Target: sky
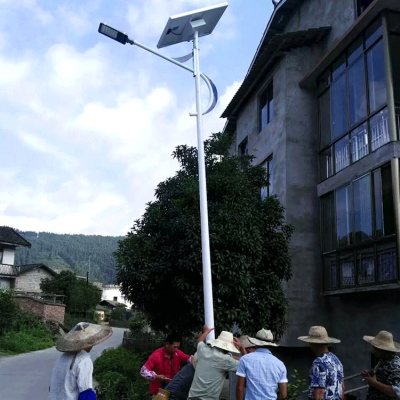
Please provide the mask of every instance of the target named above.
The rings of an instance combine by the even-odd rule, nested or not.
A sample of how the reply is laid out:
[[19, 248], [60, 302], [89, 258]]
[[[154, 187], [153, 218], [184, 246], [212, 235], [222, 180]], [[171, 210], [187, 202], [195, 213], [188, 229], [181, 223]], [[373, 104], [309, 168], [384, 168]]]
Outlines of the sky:
[[[173, 175], [180, 165], [170, 157], [176, 146], [184, 144], [197, 146], [196, 119], [188, 114], [195, 111], [194, 82], [192, 74], [135, 46], [124, 46], [98, 33], [99, 21], [122, 31], [143, 44], [155, 48], [169, 16], [223, 2], [218, 0], [56, 0], [0, 0], [0, 223], [24, 231], [120, 236], [127, 234], [135, 220], [142, 216], [148, 202], [154, 200], [154, 191], [158, 183]], [[220, 95], [217, 107], [204, 117], [204, 136], [222, 130], [225, 122], [220, 116], [242, 82], [273, 10], [271, 0], [229, 0], [229, 6], [212, 35], [200, 39], [200, 69], [216, 83]], [[166, 55], [176, 57], [191, 53], [191, 43], [183, 43], [160, 50]], [[203, 104], [209, 100], [204, 90]]]

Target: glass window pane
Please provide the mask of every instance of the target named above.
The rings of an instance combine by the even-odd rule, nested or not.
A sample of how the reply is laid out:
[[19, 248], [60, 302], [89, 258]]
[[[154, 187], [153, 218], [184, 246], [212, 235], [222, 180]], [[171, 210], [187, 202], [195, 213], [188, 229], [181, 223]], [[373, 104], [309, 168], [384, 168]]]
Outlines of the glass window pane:
[[358, 283], [359, 285], [374, 283], [375, 281], [375, 276], [374, 255], [373, 248], [368, 248], [370, 249], [365, 249], [357, 252], [357, 259]]
[[381, 168], [382, 186], [382, 195], [383, 211], [384, 233], [385, 236], [391, 235], [396, 233], [396, 227], [394, 215], [394, 205], [392, 185], [392, 181], [391, 166], [389, 165]]
[[319, 113], [320, 133], [321, 147], [328, 145], [331, 141], [331, 130], [330, 109], [331, 105], [330, 104], [330, 91], [328, 90], [320, 96], [319, 101]]
[[383, 41], [382, 40], [372, 47], [367, 53], [368, 78], [369, 86], [369, 96], [370, 112], [374, 111], [381, 106], [386, 103], [387, 99], [386, 86], [386, 77], [384, 61]]
[[334, 195], [335, 194], [331, 193], [321, 198], [322, 218], [322, 224], [323, 228], [322, 237], [322, 244], [323, 252], [328, 252], [334, 250], [336, 246], [335, 245], [334, 234], [335, 230], [334, 211]]
[[332, 115], [332, 133], [333, 138], [337, 138], [339, 136], [344, 133], [347, 128], [347, 109], [346, 80], [346, 76], [344, 75], [332, 84], [331, 91]]
[[268, 123], [272, 121], [273, 120], [274, 112], [274, 103], [273, 99], [271, 99], [268, 105]]
[[366, 176], [362, 178], [357, 180], [353, 183], [354, 197], [354, 222], [355, 242], [361, 242], [372, 239], [372, 224], [371, 201], [371, 194], [370, 177]]
[[350, 186], [348, 185], [343, 188], [336, 191], [336, 221], [337, 243], [339, 247], [350, 245], [352, 241], [351, 238], [351, 218], [350, 220], [351, 211]]
[[378, 272], [378, 278], [380, 282], [390, 281], [398, 279], [398, 273], [396, 252], [396, 248], [394, 243], [392, 244], [387, 244], [378, 246], [377, 262]]
[[359, 39], [351, 45], [348, 51], [348, 63], [351, 64], [363, 53], [363, 45], [361, 37], [360, 39]]
[[266, 94], [265, 92], [260, 98], [260, 130], [262, 130], [266, 127], [268, 119], [268, 108]]
[[350, 137], [346, 136], [344, 138], [340, 140], [334, 145], [335, 151], [335, 171], [338, 172], [343, 169], [350, 165], [349, 148], [349, 138]]
[[375, 237], [381, 237], [384, 235], [383, 230], [383, 211], [382, 192], [381, 169], [373, 172], [374, 191], [375, 207]]
[[350, 121], [350, 127], [361, 120], [361, 119], [366, 117], [367, 108], [366, 105], [365, 74], [364, 73], [364, 59], [360, 58], [357, 62], [350, 67], [348, 71], [349, 93]]
[[389, 126], [389, 114], [387, 109], [384, 109], [376, 115], [370, 120], [371, 138], [371, 150], [373, 151], [382, 146], [390, 141]]
[[352, 152], [352, 163], [364, 157], [369, 153], [368, 144], [368, 134], [367, 125], [368, 124], [364, 123], [353, 131], [351, 134]]
[[325, 270], [324, 283], [325, 289], [328, 290], [338, 288], [337, 269], [337, 264], [336, 255], [332, 255], [328, 256], [324, 256], [324, 269]]
[[380, 19], [378, 22], [374, 23], [371, 27], [367, 29], [365, 36], [366, 36], [366, 46], [368, 47], [374, 43], [377, 39], [383, 35], [383, 28], [381, 24], [381, 23]]
[[346, 57], [342, 56], [333, 64], [332, 69], [332, 77], [334, 81], [341, 73], [345, 71], [346, 66], [345, 62], [345, 58]]
[[321, 177], [320, 175], [321, 180], [324, 180], [328, 178], [333, 175], [333, 165], [332, 148], [330, 147], [320, 154], [320, 171]]
[[355, 268], [354, 257], [352, 253], [347, 253], [349, 254], [344, 254], [340, 255], [340, 284], [342, 287], [345, 286], [354, 286], [355, 284]]

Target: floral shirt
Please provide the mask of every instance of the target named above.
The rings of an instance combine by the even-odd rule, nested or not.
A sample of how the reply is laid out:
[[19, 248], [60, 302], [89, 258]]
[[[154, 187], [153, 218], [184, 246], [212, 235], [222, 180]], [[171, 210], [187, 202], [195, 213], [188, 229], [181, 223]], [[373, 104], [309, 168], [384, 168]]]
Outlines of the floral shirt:
[[324, 395], [324, 400], [335, 400], [342, 399], [343, 394], [342, 390], [343, 374], [343, 367], [339, 359], [332, 353], [328, 352], [320, 356], [315, 359], [311, 368], [309, 376], [310, 381], [309, 390], [309, 396], [312, 400], [315, 388], [322, 388], [325, 390]]
[[[394, 353], [391, 357], [385, 360], [380, 360], [374, 370], [374, 374], [376, 375], [377, 381], [387, 385], [391, 385], [397, 396], [397, 398], [400, 398], [400, 357]], [[367, 396], [367, 400], [388, 400], [393, 398], [386, 395], [377, 389], [373, 387], [369, 387]]]

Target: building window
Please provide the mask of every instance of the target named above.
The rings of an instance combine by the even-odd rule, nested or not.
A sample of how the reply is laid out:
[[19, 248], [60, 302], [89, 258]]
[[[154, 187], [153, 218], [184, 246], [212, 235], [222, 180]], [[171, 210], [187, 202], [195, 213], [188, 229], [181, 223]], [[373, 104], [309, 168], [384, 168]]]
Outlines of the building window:
[[113, 301], [118, 301], [118, 299], [115, 295], [113, 298]]
[[391, 282], [398, 279], [396, 247], [393, 194], [392, 188], [391, 165], [385, 165], [369, 174], [355, 180], [341, 188], [322, 197], [321, 202], [321, 238], [324, 263], [324, 285], [327, 290]]
[[357, 17], [359, 17], [369, 6], [372, 2], [374, 0], [356, 0], [356, 7]]
[[318, 79], [318, 96], [320, 143], [320, 179], [324, 180], [347, 167], [390, 141], [389, 122], [389, 115], [387, 107], [387, 98], [382, 26], [375, 23], [347, 49], [345, 53]]
[[243, 156], [248, 155], [248, 141], [247, 137], [239, 144], [238, 148], [238, 152], [239, 156]]
[[266, 170], [267, 171], [268, 179], [268, 186], [261, 188], [261, 197], [263, 200], [267, 197], [271, 196], [274, 194], [273, 179], [273, 159], [272, 154], [262, 165]]
[[273, 94], [273, 81], [268, 86], [262, 93], [260, 97], [259, 110], [259, 130], [260, 132], [272, 121], [274, 113]]

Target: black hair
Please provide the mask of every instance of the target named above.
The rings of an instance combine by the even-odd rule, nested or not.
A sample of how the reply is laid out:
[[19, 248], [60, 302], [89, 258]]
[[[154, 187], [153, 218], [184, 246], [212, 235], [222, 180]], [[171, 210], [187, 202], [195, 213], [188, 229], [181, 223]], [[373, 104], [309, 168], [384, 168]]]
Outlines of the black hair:
[[171, 345], [175, 342], [181, 342], [181, 338], [178, 334], [174, 333], [172, 334], [170, 334], [166, 337], [165, 342], [170, 344]]

